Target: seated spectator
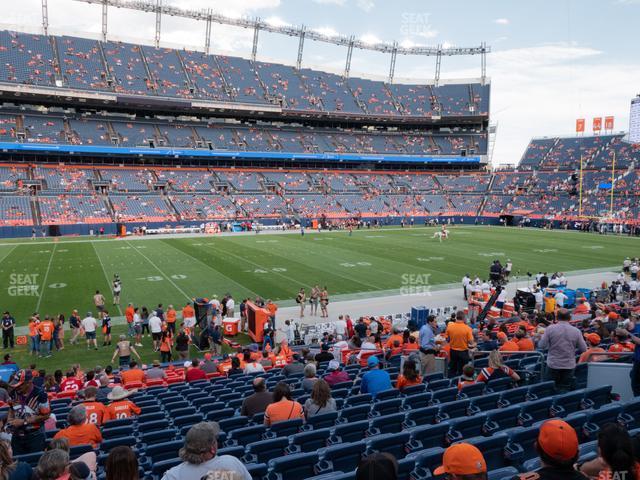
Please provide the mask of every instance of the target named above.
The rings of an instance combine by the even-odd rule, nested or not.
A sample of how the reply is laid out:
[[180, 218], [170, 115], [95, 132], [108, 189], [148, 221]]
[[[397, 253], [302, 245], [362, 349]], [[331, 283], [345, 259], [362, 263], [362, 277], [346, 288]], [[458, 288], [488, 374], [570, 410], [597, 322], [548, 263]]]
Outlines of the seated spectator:
[[100, 378], [99, 383], [100, 381], [100, 386], [98, 387], [96, 397], [96, 401], [103, 403], [108, 400], [108, 395], [111, 393], [112, 389], [109, 385], [110, 381], [109, 377], [104, 373]]
[[79, 445], [90, 444], [95, 448], [103, 441], [102, 436], [99, 430], [94, 423], [87, 423], [87, 416], [85, 407], [82, 405], [76, 405], [69, 411], [68, 418], [68, 427], [55, 434], [54, 439], [67, 438], [71, 447]]
[[468, 364], [463, 367], [463, 373], [459, 379], [457, 385], [459, 390], [461, 390], [468, 385], [472, 385], [476, 383], [475, 376], [475, 370], [472, 364]]
[[360, 393], [370, 393], [374, 399], [378, 392], [392, 388], [390, 377], [388, 372], [381, 370], [382, 366], [377, 356], [373, 355], [368, 358], [367, 363], [369, 370], [362, 377], [360, 387]]
[[5, 440], [0, 440], [0, 478], [10, 480], [31, 480], [33, 475], [32, 467], [28, 463], [21, 461], [17, 461], [13, 459], [13, 454], [10, 443]]
[[332, 412], [337, 410], [336, 401], [331, 396], [331, 392], [329, 384], [325, 381], [320, 379], [315, 382], [311, 391], [310, 398], [306, 400], [304, 407], [305, 417], [308, 419], [314, 416]]
[[497, 350], [498, 348], [498, 342], [497, 344], [495, 333], [490, 331], [489, 329], [485, 329], [482, 333], [479, 339], [478, 346], [478, 350], [483, 352]]
[[125, 399], [132, 394], [135, 393], [135, 390], [127, 390], [119, 385], [113, 388], [112, 392], [107, 395], [107, 399], [112, 402], [107, 407], [106, 414], [104, 420], [105, 422], [114, 419], [128, 418], [134, 415], [138, 415], [141, 413], [141, 409], [131, 401]]
[[160, 360], [154, 359], [152, 363], [152, 368], [148, 369], [145, 374], [145, 382], [152, 380], [166, 379], [167, 376], [165, 371], [160, 366]]
[[[609, 348], [609, 352], [623, 353], [624, 352], [633, 352], [635, 349], [633, 344], [629, 340], [629, 335], [627, 331], [621, 328], [617, 328], [612, 335], [612, 339], [613, 343]], [[613, 360], [617, 360], [622, 357], [618, 355], [613, 355], [609, 357]]]
[[217, 373], [219, 364], [217, 361], [212, 359], [211, 353], [205, 353], [204, 357], [204, 361], [200, 367], [206, 374]]
[[241, 363], [239, 358], [234, 356], [231, 360], [231, 367], [232, 368], [227, 371], [228, 376], [236, 375], [240, 375], [244, 373], [243, 369], [241, 367]]
[[303, 409], [300, 403], [292, 399], [290, 387], [286, 382], [279, 382], [276, 386], [273, 393], [273, 403], [268, 406], [265, 411], [264, 423], [267, 427], [279, 422], [299, 418], [303, 418]]
[[249, 374], [258, 373], [263, 373], [265, 372], [264, 368], [261, 363], [251, 358], [251, 353], [247, 351], [244, 355], [244, 360], [245, 364], [244, 371], [243, 371], [245, 375]]
[[533, 342], [529, 336], [528, 338], [526, 331], [520, 328], [515, 334], [515, 339], [514, 344], [515, 342], [518, 348], [518, 351], [534, 351], [535, 347]]
[[385, 344], [385, 348], [389, 349], [393, 348], [395, 340], [396, 341], [398, 342], [400, 346], [402, 346], [404, 342], [404, 337], [402, 333], [397, 327], [393, 327], [393, 334], [389, 336]]
[[170, 469], [163, 475], [162, 480], [200, 480], [211, 473], [213, 478], [229, 478], [235, 480], [251, 480], [251, 476], [240, 460], [230, 455], [217, 456], [218, 445], [217, 440], [220, 430], [219, 425], [215, 422], [201, 422], [190, 428], [185, 437], [184, 446], [179, 452], [179, 456], [184, 462]]
[[66, 478], [69, 478], [69, 453], [59, 449], [53, 449], [45, 452], [39, 459], [35, 472], [35, 477], [39, 480], [54, 480]]
[[271, 367], [273, 366], [273, 362], [270, 357], [268, 352], [263, 350], [262, 354], [262, 358], [260, 359], [260, 363], [263, 367]]
[[619, 478], [636, 479], [640, 478], [640, 464], [637, 463], [634, 455], [633, 442], [627, 430], [623, 427], [614, 423], [610, 423], [603, 426], [598, 433], [598, 458], [584, 463], [577, 468], [580, 472], [590, 478], [609, 479]]
[[608, 357], [603, 355], [593, 355], [596, 353], [604, 353], [605, 351], [603, 348], [599, 347], [601, 341], [601, 337], [596, 333], [588, 333], [584, 335], [586, 341], [589, 348], [581, 354], [579, 358], [578, 363], [592, 362], [599, 362], [606, 361]]
[[335, 359], [333, 354], [329, 352], [329, 346], [326, 342], [321, 345], [321, 352], [315, 355], [315, 360], [317, 363], [328, 362]]
[[504, 352], [518, 352], [518, 344], [510, 339], [509, 341], [507, 334], [503, 332], [498, 332], [497, 337], [499, 345], [499, 351]]
[[318, 379], [316, 375], [317, 370], [315, 364], [311, 363], [304, 366], [304, 378], [302, 381], [302, 388], [304, 389], [305, 393], [309, 393]]
[[441, 466], [436, 468], [433, 472], [434, 476], [440, 476], [446, 474], [447, 478], [454, 480], [486, 480], [487, 476], [487, 467], [486, 462], [482, 454], [478, 448], [473, 445], [466, 443], [457, 443], [447, 448], [443, 455]]
[[137, 361], [133, 360], [129, 364], [129, 370], [121, 371], [120, 376], [122, 384], [125, 386], [132, 383], [144, 383], [145, 375], [144, 371], [138, 367]]
[[357, 357], [359, 361], [365, 352], [369, 352], [378, 350], [378, 347], [375, 342], [375, 338], [372, 336], [370, 336], [365, 338], [360, 347], [360, 351]]
[[576, 314], [586, 314], [590, 313], [591, 309], [591, 307], [588, 301], [583, 297], [578, 300], [578, 304], [575, 308], [573, 313]]
[[105, 470], [106, 476], [105, 480], [139, 480], [139, 469], [137, 457], [130, 447], [126, 446], [117, 446], [111, 449], [105, 463]]
[[[74, 477], [73, 473], [71, 478], [80, 478], [84, 479], [91, 478], [95, 478], [95, 473], [98, 467], [97, 458], [96, 453], [91, 451], [83, 454], [71, 461], [70, 469], [76, 474]], [[52, 439], [46, 449], [49, 450], [60, 449], [70, 454], [70, 449], [69, 440], [66, 438], [60, 438], [56, 439]]]
[[252, 382], [254, 393], [244, 398], [241, 408], [241, 415], [250, 418], [259, 413], [265, 412], [267, 406], [273, 403], [273, 394], [267, 390], [265, 378], [257, 377]]
[[303, 373], [305, 365], [304, 361], [304, 357], [300, 354], [293, 354], [293, 361], [282, 368], [283, 375], [288, 376]]
[[540, 427], [535, 447], [541, 462], [541, 468], [533, 472], [522, 474], [520, 478], [535, 478], [541, 480], [554, 480], [558, 479], [575, 480], [587, 480], [586, 476], [575, 470], [574, 466], [579, 454], [579, 446], [577, 434], [569, 424], [561, 420], [546, 420]]
[[332, 387], [338, 383], [349, 382], [350, 378], [348, 374], [343, 370], [342, 370], [339, 361], [334, 360], [329, 362], [328, 369], [329, 373], [324, 376], [324, 380]]
[[422, 378], [419, 374], [417, 370], [416, 362], [412, 359], [408, 359], [404, 362], [402, 374], [397, 377], [396, 388], [401, 391], [406, 387], [421, 384], [422, 382]]
[[188, 368], [185, 375], [185, 382], [191, 382], [199, 380], [206, 380], [206, 373], [198, 366], [200, 365], [199, 361], [196, 357], [191, 363], [191, 368]]
[[488, 366], [482, 369], [476, 379], [476, 382], [482, 382], [486, 383], [491, 380], [499, 378], [510, 377], [516, 382], [520, 380], [520, 376], [510, 368], [504, 365], [500, 352], [496, 351], [492, 351], [489, 356]]
[[381, 452], [379, 453], [374, 453], [363, 458], [360, 462], [356, 471], [355, 480], [397, 480], [398, 476], [398, 464], [394, 456], [388, 453]]
[[103, 403], [96, 401], [96, 396], [99, 390], [95, 387], [89, 387], [84, 390], [84, 400], [82, 404], [86, 408], [87, 422], [92, 423], [99, 427], [101, 426], [107, 409]]

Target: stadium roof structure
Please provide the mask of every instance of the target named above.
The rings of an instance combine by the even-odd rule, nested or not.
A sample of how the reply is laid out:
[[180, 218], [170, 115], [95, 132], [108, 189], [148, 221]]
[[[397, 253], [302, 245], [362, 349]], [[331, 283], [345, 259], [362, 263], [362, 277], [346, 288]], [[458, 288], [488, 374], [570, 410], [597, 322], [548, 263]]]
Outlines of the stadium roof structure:
[[[160, 42], [162, 15], [187, 18], [206, 22], [205, 39], [205, 53], [209, 53], [211, 42], [212, 24], [215, 23], [253, 30], [252, 60], [256, 61], [259, 35], [259, 31], [264, 31], [299, 38], [296, 68], [301, 69], [305, 39], [347, 47], [347, 53], [344, 74], [347, 78], [350, 72], [353, 49], [368, 50], [391, 54], [388, 79], [389, 83], [393, 82], [397, 55], [436, 56], [435, 75], [435, 84], [438, 85], [440, 78], [441, 61], [443, 56], [481, 56], [481, 80], [484, 85], [486, 78], [486, 55], [491, 52], [491, 47], [484, 42], [477, 47], [462, 47], [424, 46], [402, 47], [395, 41], [391, 43], [369, 43], [350, 35], [327, 35], [304, 26], [274, 25], [259, 18], [235, 18], [212, 12], [212, 9], [185, 9], [165, 4], [160, 0], [75, 0], [79, 2], [102, 5], [102, 34], [105, 41], [108, 33], [108, 7], [124, 8], [155, 14], [155, 46], [158, 47]], [[48, 28], [48, 11], [47, 0], [42, 0], [42, 12], [43, 28], [46, 35]]]

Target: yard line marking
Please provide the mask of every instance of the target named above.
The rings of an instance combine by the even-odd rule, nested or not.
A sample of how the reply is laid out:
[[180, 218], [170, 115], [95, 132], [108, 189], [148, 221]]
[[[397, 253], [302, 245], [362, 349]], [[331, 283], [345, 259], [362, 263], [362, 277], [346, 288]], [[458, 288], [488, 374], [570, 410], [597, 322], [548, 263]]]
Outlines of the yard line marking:
[[196, 257], [188, 253], [183, 251], [177, 247], [167, 242], [162, 242], [170, 246], [176, 250], [189, 257], [195, 260], [211, 270], [217, 273], [231, 282], [235, 284], [241, 288], [249, 292], [257, 297], [261, 296], [260, 295], [237, 281], [229, 277], [223, 273], [207, 264], [203, 261]]
[[[95, 247], [95, 242], [91, 242], [91, 244], [96, 255], [98, 259], [105, 277], [107, 283], [107, 287], [111, 290], [110, 285], [111, 287], [110, 281], [103, 263], [100, 256], [97, 251]], [[120, 305], [116, 305], [121, 317], [123, 314]], [[113, 290], [112, 292], [113, 295]]]
[[35, 311], [38, 312], [40, 309], [41, 304], [43, 296], [44, 296], [44, 289], [46, 285], [47, 279], [55, 252], [57, 245], [58, 244], [54, 243], [50, 258], [48, 264], [43, 281], [42, 286], [36, 307]]
[[[151, 265], [163, 276], [173, 285], [176, 290], [177, 290], [190, 301], [193, 299], [183, 291], [172, 279], [168, 276], [153, 262], [140, 251], [140, 249], [133, 249], [141, 256]], [[129, 244], [129, 242], [127, 239], [126, 243]]]
[[15, 246], [7, 251], [5, 255], [0, 258], [0, 264], [16, 249], [18, 245], [15, 245]]

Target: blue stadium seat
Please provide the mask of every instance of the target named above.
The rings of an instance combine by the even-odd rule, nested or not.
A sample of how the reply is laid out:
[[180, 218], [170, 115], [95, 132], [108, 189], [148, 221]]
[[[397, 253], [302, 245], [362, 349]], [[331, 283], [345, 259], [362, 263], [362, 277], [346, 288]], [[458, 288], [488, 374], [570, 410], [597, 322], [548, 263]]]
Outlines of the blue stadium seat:
[[629, 430], [639, 428], [640, 426], [640, 397], [630, 401], [623, 405], [622, 412], [620, 418], [621, 421], [626, 425]]
[[113, 448], [119, 446], [123, 446], [134, 447], [137, 442], [136, 438], [133, 436], [124, 436], [122, 437], [112, 438], [104, 440], [101, 444], [100, 447], [102, 451], [109, 452]]
[[316, 452], [306, 453], [287, 455], [279, 458], [273, 459], [268, 462], [269, 471], [266, 478], [269, 480], [304, 480], [313, 477], [316, 473], [314, 467], [319, 458]]
[[503, 408], [509, 406], [524, 402], [527, 400], [527, 395], [529, 391], [529, 387], [525, 386], [504, 391], [500, 393], [500, 397], [497, 405], [499, 408]]
[[134, 434], [134, 425], [128, 425], [126, 426], [122, 426], [102, 429], [101, 433], [102, 433], [104, 439], [108, 439], [125, 436], [130, 436]]
[[486, 386], [487, 392], [491, 393], [502, 392], [512, 388], [513, 384], [513, 380], [509, 377], [504, 377], [506, 378], [501, 378], [493, 380], [489, 380]]
[[470, 417], [460, 418], [449, 421], [450, 429], [447, 435], [447, 440], [449, 444], [460, 441], [466, 438], [474, 437], [483, 435], [483, 428], [487, 418], [485, 414], [480, 414]]
[[550, 416], [550, 409], [553, 402], [552, 398], [543, 398], [543, 399], [530, 402], [523, 404], [521, 412], [519, 416], [519, 423], [524, 426], [529, 426], [533, 423], [542, 420], [548, 419]]
[[442, 464], [442, 458], [444, 453], [444, 449], [440, 447], [436, 447], [409, 454], [406, 458], [410, 458], [415, 459], [414, 469], [411, 474], [411, 478], [417, 480], [425, 480], [433, 478], [433, 471]]
[[145, 456], [149, 458], [151, 463], [155, 463], [161, 461], [175, 458], [176, 454], [184, 445], [184, 441], [181, 439], [151, 445], [146, 448]]
[[411, 438], [407, 445], [409, 451], [414, 452], [435, 447], [441, 447], [446, 446], [446, 435], [450, 428], [449, 422], [445, 422], [434, 425], [427, 425], [415, 427], [410, 430]]
[[372, 396], [369, 393], [365, 394], [352, 395], [348, 397], [345, 403], [345, 407], [352, 407], [357, 405], [370, 404], [372, 401]]
[[287, 454], [310, 452], [316, 451], [327, 446], [327, 442], [332, 432], [332, 428], [325, 428], [323, 429], [315, 429], [310, 431], [306, 431], [293, 435], [289, 439], [289, 445], [287, 449]]
[[403, 401], [403, 408], [408, 409], [415, 409], [427, 407], [431, 404], [431, 392], [425, 392], [423, 393], [419, 393], [406, 396]]
[[511, 480], [516, 477], [519, 473], [517, 469], [513, 467], [505, 467], [494, 470], [488, 472], [488, 480]]
[[501, 397], [501, 393], [495, 393], [491, 394], [487, 394], [477, 397], [472, 398], [469, 409], [469, 413], [473, 414], [495, 409], [498, 408], [498, 403]]
[[490, 437], [478, 437], [464, 440], [474, 445], [482, 452], [486, 462], [488, 470], [492, 470], [509, 466], [506, 462], [504, 451], [508, 441], [508, 436], [504, 434], [495, 434]]
[[191, 415], [186, 415], [178, 417], [173, 418], [173, 425], [178, 428], [182, 428], [186, 426], [192, 426], [198, 423], [203, 421], [203, 416], [200, 414], [189, 414]]
[[159, 461], [153, 463], [151, 469], [151, 473], [155, 478], [159, 478], [163, 476], [166, 471], [182, 463], [182, 459], [176, 457], [170, 459]]
[[345, 443], [328, 447], [319, 451], [319, 460], [315, 467], [318, 474], [335, 470], [339, 470], [344, 472], [348, 472], [356, 469], [362, 457], [366, 453], [367, 444], [364, 440], [359, 442]]
[[333, 429], [333, 433], [328, 440], [327, 444], [332, 445], [342, 443], [348, 443], [361, 440], [366, 437], [366, 432], [370, 425], [368, 420], [362, 420], [364, 421], [351, 422], [337, 426]]
[[483, 395], [485, 390], [485, 385], [482, 383], [475, 383], [475, 384], [464, 386], [460, 391], [461, 395], [460, 398], [467, 398], [478, 397]]
[[225, 442], [225, 446], [245, 445], [249, 443], [255, 442], [263, 439], [263, 437], [267, 430], [267, 427], [263, 425], [254, 425], [256, 426], [251, 426], [235, 429], [229, 432], [227, 439]]
[[399, 397], [400, 397], [400, 392], [399, 390], [395, 388], [391, 388], [391, 389], [384, 390], [377, 393], [376, 394], [375, 398], [375, 402], [377, 402], [390, 399], [395, 399]]
[[411, 428], [420, 425], [436, 424], [436, 420], [440, 407], [438, 406], [431, 406], [415, 409], [411, 409], [406, 412], [403, 424], [403, 428]]
[[556, 393], [555, 386], [555, 382], [551, 381], [547, 381], [545, 382], [541, 382], [530, 386], [526, 399], [532, 401], [548, 397], [553, 395]]
[[373, 418], [399, 412], [402, 410], [403, 399], [399, 398], [377, 401], [372, 404], [371, 409], [369, 416]]
[[466, 416], [468, 413], [471, 402], [470, 400], [460, 400], [441, 404], [439, 406], [439, 411], [437, 417], [438, 421], [442, 421], [459, 417]]
[[217, 421], [234, 416], [235, 412], [234, 408], [224, 408], [219, 410], [213, 410], [206, 413], [205, 417], [206, 421]]
[[587, 440], [596, 440], [598, 433], [603, 426], [608, 423], [617, 423], [619, 415], [622, 413], [622, 406], [619, 404], [612, 404], [610, 405], [606, 405], [602, 407], [590, 414], [587, 422], [583, 426], [583, 432]]
[[302, 428], [303, 430], [314, 429], [321, 429], [331, 427], [335, 425], [338, 418], [338, 411], [334, 412], [331, 412], [319, 415], [315, 415], [307, 419], [306, 424]]
[[406, 396], [412, 396], [417, 394], [426, 392], [426, 386], [424, 383], [420, 383], [422, 384], [413, 385], [405, 387], [402, 391], [402, 394]]
[[268, 471], [268, 465], [263, 463], [258, 464], [253, 464], [245, 465], [249, 474], [250, 474], [253, 480], [261, 480], [267, 475]]
[[221, 431], [227, 432], [227, 433], [235, 429], [244, 427], [248, 426], [249, 420], [247, 417], [241, 416], [235, 416], [233, 417], [219, 420], [218, 423], [220, 427]]
[[581, 409], [584, 396], [584, 390], [578, 390], [580, 391], [570, 392], [553, 397], [553, 404], [550, 410], [551, 415], [555, 417], [564, 417]]
[[539, 431], [539, 427], [525, 427], [527, 428], [514, 429], [510, 431], [508, 444], [505, 450], [505, 456], [513, 465], [521, 465], [526, 461], [537, 456], [538, 455], [534, 445], [537, 439]]
[[146, 445], [150, 445], [158, 443], [161, 443], [175, 439], [175, 438], [178, 433], [178, 431], [172, 428], [167, 428], [160, 430], [155, 430], [139, 433], [139, 437], [140, 443]]
[[367, 448], [366, 455], [378, 452], [382, 452], [392, 454], [397, 460], [404, 458], [406, 454], [405, 444], [407, 444], [410, 438], [410, 433], [406, 431], [402, 432], [389, 434], [377, 435], [366, 441]]
[[431, 401], [432, 404], [440, 404], [445, 403], [452, 402], [458, 399], [459, 391], [457, 387], [446, 388], [441, 390], [435, 391], [433, 393]]
[[367, 436], [372, 436], [381, 434], [394, 433], [400, 432], [402, 430], [405, 417], [405, 413], [396, 413], [394, 414], [390, 414], [373, 418], [370, 422], [370, 426], [367, 432]]
[[487, 419], [484, 428], [484, 434], [489, 435], [495, 432], [516, 427], [519, 425], [518, 421], [521, 410], [521, 405], [513, 405], [513, 406], [505, 408], [491, 410], [486, 413]]
[[612, 387], [609, 385], [605, 386], [591, 388], [587, 388], [584, 392], [584, 397], [582, 405], [582, 409], [592, 409], [590, 408], [598, 409], [605, 405], [609, 404], [611, 401], [611, 397]]
[[428, 382], [427, 387], [430, 390], [435, 392], [441, 390], [450, 388], [451, 384], [451, 380], [447, 378], [448, 379], [441, 379], [435, 380]]
[[304, 423], [302, 419], [293, 419], [275, 423], [271, 425], [268, 431], [264, 436], [269, 438], [273, 435], [280, 437], [284, 437], [298, 433], [303, 424]]
[[358, 421], [368, 419], [371, 407], [368, 403], [364, 405], [360, 405], [344, 408], [340, 411], [340, 415], [338, 423], [350, 422], [349, 423]]
[[243, 463], [247, 464], [254, 463], [261, 463], [268, 462], [269, 459], [279, 457], [285, 455], [285, 450], [289, 444], [289, 439], [284, 437], [276, 438], [255, 442], [245, 445], [244, 450], [244, 454], [242, 458]]

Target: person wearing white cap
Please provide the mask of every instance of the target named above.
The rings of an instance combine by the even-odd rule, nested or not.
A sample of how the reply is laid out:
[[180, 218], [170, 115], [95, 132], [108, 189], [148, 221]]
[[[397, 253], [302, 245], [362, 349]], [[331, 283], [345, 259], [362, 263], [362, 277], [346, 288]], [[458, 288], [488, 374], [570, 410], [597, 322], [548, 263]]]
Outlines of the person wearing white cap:
[[141, 413], [141, 409], [133, 402], [127, 399], [127, 398], [138, 390], [127, 390], [120, 386], [115, 386], [111, 392], [106, 396], [111, 402], [107, 408], [103, 421], [115, 419], [129, 418], [134, 415], [138, 415]]
[[82, 320], [81, 325], [84, 330], [88, 349], [93, 345], [94, 349], [98, 350], [96, 336], [97, 320], [93, 317], [92, 312], [87, 312], [87, 316]]

